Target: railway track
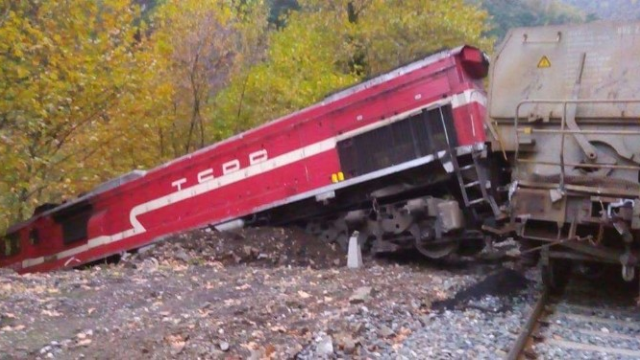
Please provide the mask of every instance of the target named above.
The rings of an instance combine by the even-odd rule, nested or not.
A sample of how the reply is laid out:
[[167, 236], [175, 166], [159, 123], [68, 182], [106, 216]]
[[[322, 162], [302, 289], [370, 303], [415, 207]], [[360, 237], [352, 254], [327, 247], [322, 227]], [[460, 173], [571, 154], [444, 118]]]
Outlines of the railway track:
[[516, 342], [508, 355], [508, 359], [640, 359], [640, 311], [633, 301], [633, 296], [621, 293], [619, 287], [602, 285], [604, 283], [571, 281], [560, 293], [551, 294], [549, 290], [544, 289], [528, 317]]

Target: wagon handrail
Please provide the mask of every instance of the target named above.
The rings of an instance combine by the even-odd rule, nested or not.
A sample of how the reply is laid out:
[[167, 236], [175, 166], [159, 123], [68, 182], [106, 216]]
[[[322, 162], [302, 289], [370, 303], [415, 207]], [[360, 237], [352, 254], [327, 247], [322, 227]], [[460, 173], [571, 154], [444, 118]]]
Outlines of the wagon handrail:
[[[515, 171], [518, 172], [519, 154], [520, 147], [519, 130], [518, 132], [521, 106], [529, 104], [558, 104], [563, 106], [561, 121], [561, 130], [554, 132], [561, 135], [561, 140], [560, 165], [561, 169], [560, 178], [560, 191], [564, 190], [565, 184], [565, 173], [564, 150], [565, 137], [566, 133], [579, 134], [583, 133], [588, 134], [638, 135], [631, 132], [627, 134], [620, 134], [621, 130], [614, 130], [610, 131], [604, 130], [593, 130], [589, 131], [577, 130], [566, 130], [566, 116], [568, 104], [630, 104], [635, 103], [640, 104], [640, 99], [583, 99], [563, 100], [541, 99], [529, 99], [520, 101], [517, 106], [514, 122], [515, 138], [516, 142], [515, 158]], [[592, 164], [591, 167], [602, 168], [602, 165]], [[539, 133], [548, 131], [538, 131]], [[527, 161], [530, 163], [533, 161]]]

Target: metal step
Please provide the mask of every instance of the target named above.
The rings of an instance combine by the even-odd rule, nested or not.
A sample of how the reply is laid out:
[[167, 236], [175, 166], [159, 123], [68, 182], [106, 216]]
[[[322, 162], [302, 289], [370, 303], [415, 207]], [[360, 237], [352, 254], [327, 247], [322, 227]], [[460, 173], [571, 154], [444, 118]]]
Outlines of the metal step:
[[[478, 181], [474, 181], [469, 183], [467, 183], [463, 186], [466, 188], [469, 188], [480, 185], [481, 184], [479, 180]], [[491, 182], [487, 180], [484, 187], [486, 189], [490, 189], [491, 187]]]
[[473, 182], [465, 184], [464, 187], [467, 188], [468, 188], [480, 185], [480, 181], [473, 181]]
[[478, 204], [482, 203], [486, 201], [484, 198], [478, 198], [478, 199], [470, 201], [469, 202], [468, 204], [469, 206]]
[[[474, 152], [472, 154], [472, 163], [466, 165], [460, 166], [457, 157], [453, 155], [451, 161], [453, 164], [461, 193], [465, 206], [470, 207], [482, 204], [488, 204], [491, 206], [493, 213], [497, 215], [501, 212], [495, 201], [488, 191], [491, 187], [491, 182], [486, 177], [485, 171], [480, 162], [482, 156], [482, 152]], [[477, 187], [481, 193], [481, 197], [472, 199], [470, 193], [466, 190], [473, 187]], [[462, 173], [472, 174], [470, 182], [466, 183]], [[474, 198], [478, 194], [473, 194]]]

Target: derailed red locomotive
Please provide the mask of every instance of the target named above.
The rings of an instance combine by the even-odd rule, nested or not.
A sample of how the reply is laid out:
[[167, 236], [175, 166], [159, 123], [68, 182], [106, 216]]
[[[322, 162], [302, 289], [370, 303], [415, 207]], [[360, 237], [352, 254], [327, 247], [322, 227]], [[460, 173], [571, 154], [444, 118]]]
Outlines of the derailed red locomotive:
[[350, 231], [360, 230], [361, 242], [376, 252], [415, 246], [427, 256], [438, 258], [456, 251], [463, 240], [483, 241], [479, 227], [486, 218], [500, 212], [490, 185], [484, 124], [486, 96], [481, 82], [488, 72], [488, 62], [482, 51], [465, 46], [438, 53], [330, 96], [320, 103], [175, 160], [148, 172], [136, 171], [103, 184], [86, 194], [62, 205], [39, 209], [31, 219], [11, 227], [1, 244], [0, 266], [12, 268], [19, 272], [43, 271], [80, 265], [143, 246], [166, 235], [205, 225], [214, 225], [220, 229], [249, 225], [300, 225], [329, 242], [345, 243]]
[[481, 249], [488, 238], [516, 237], [527, 254], [542, 255], [543, 279], [553, 287], [566, 276], [567, 260], [584, 264], [612, 263], [620, 266], [625, 280], [634, 279], [640, 253], [640, 94], [640, 24], [597, 23], [584, 25], [513, 29], [492, 60], [488, 104], [482, 83], [489, 69], [487, 58], [480, 50], [467, 46], [433, 55], [335, 94], [310, 107], [171, 162], [148, 172], [135, 172], [102, 185], [72, 202], [43, 210], [24, 223], [14, 225], [0, 244], [0, 264], [24, 272], [72, 267], [143, 246], [166, 235], [210, 224], [222, 230], [242, 226], [277, 225], [300, 225], [322, 239], [345, 246], [349, 235], [358, 229], [361, 243], [375, 252], [414, 249], [433, 259], [459, 252], [472, 253]]

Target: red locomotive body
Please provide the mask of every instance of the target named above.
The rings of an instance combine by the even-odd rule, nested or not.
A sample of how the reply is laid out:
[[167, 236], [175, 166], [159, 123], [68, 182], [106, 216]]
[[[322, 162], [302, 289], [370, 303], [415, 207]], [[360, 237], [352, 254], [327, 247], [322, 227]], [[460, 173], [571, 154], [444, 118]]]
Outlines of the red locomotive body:
[[[341, 191], [412, 169], [437, 160], [447, 169], [446, 154], [465, 154], [484, 146], [485, 94], [481, 85], [489, 67], [484, 54], [475, 48], [465, 46], [454, 50], [441, 52], [330, 96], [317, 104], [172, 161], [148, 172], [134, 172], [106, 183], [83, 196], [35, 215], [29, 220], [12, 226], [0, 245], [0, 266], [12, 268], [19, 272], [43, 271], [80, 265], [143, 246], [166, 235], [210, 224], [219, 225], [243, 219], [248, 220], [284, 206], [304, 202], [325, 203]], [[279, 218], [274, 214], [275, 224], [296, 220], [296, 216]], [[366, 149], [355, 145], [363, 142], [368, 144]]]

